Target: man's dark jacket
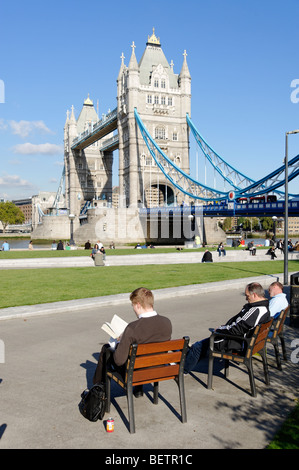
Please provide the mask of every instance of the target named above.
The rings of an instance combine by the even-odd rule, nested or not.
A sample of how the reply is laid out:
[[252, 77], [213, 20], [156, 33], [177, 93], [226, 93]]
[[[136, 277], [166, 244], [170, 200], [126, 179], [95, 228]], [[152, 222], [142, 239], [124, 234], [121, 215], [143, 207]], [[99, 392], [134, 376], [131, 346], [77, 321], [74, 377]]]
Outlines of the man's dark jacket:
[[[250, 337], [258, 324], [265, 323], [271, 320], [269, 308], [269, 301], [266, 299], [251, 303], [245, 304], [240, 312], [229, 320], [226, 324], [217, 329], [216, 332], [226, 333], [230, 335], [235, 335], [245, 337]], [[223, 351], [238, 351], [242, 349], [244, 342], [232, 339], [225, 339], [215, 336], [215, 349]]]

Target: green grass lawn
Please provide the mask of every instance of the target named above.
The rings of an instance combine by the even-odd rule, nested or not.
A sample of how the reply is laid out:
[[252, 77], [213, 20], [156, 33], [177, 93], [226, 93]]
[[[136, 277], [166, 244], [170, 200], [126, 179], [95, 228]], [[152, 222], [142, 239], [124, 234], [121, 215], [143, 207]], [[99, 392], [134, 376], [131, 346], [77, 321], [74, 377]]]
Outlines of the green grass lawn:
[[[79, 250], [39, 250], [37, 249], [32, 251], [26, 250], [13, 250], [6, 252], [0, 251], [0, 259], [10, 259], [33, 258], [57, 257], [90, 256], [92, 250], [77, 249]], [[106, 249], [106, 254], [109, 256], [123, 255], [154, 254], [158, 255], [164, 253], [177, 253], [176, 247], [158, 247], [154, 249], [136, 249], [132, 248], [114, 249], [115, 250]], [[204, 252], [206, 248], [195, 248], [193, 249], [184, 249], [184, 252]], [[226, 250], [243, 250], [243, 248], [238, 248], [226, 247]], [[216, 251], [216, 247], [209, 248], [211, 251], [218, 255]], [[263, 247], [257, 247], [257, 249], [266, 249]]]
[[[195, 263], [191, 264], [179, 264], [165, 265], [86, 267], [38, 269], [24, 269], [4, 270], [0, 271], [0, 308], [25, 305], [32, 305], [36, 304], [116, 294], [130, 292], [140, 286], [145, 286], [151, 289], [156, 289], [228, 280], [283, 272], [283, 261], [264, 261], [262, 262], [247, 262], [237, 263], [231, 262], [208, 264]], [[289, 261], [289, 272], [297, 271], [299, 267], [298, 261]]]
[[292, 411], [287, 419], [272, 441], [266, 449], [299, 449], [299, 402], [297, 405], [293, 411]]

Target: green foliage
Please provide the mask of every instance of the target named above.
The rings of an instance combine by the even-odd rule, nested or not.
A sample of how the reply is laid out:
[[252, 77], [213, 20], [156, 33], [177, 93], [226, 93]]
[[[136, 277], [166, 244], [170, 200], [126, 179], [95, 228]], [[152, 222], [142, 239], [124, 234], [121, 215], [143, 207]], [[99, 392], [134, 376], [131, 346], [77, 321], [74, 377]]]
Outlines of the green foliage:
[[288, 418], [285, 422], [282, 427], [275, 436], [273, 440], [267, 448], [270, 449], [299, 449], [299, 405], [297, 402], [297, 405], [293, 411], [290, 414]]
[[232, 226], [232, 218], [230, 217], [226, 217], [223, 222], [222, 227], [223, 230], [226, 231], [230, 230]]
[[260, 219], [261, 225], [263, 230], [267, 231], [272, 230], [273, 226], [273, 221], [271, 217], [261, 217]]
[[5, 202], [1, 202], [0, 205], [0, 221], [2, 222], [3, 228], [4, 233], [6, 231], [5, 230], [8, 225], [21, 224], [24, 222], [25, 218], [23, 213], [16, 205], [9, 201]]

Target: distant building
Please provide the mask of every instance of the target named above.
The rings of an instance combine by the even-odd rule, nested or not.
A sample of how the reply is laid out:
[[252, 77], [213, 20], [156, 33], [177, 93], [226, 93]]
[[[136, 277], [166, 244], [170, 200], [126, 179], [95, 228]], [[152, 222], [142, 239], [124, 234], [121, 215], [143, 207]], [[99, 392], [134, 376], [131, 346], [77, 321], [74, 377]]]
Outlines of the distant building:
[[25, 218], [24, 223], [26, 224], [30, 224], [32, 221], [32, 198], [28, 198], [26, 199], [12, 200], [12, 203], [16, 205], [23, 213]]

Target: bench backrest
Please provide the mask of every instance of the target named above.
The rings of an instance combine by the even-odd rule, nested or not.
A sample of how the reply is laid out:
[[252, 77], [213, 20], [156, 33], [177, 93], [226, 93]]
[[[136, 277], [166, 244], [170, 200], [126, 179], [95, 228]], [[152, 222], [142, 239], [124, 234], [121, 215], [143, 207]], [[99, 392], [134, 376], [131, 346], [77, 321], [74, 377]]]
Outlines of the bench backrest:
[[178, 376], [181, 371], [182, 374], [189, 340], [188, 336], [181, 339], [165, 341], [165, 342], [142, 344], [135, 344], [131, 345], [127, 366], [126, 377], [126, 383], [130, 382], [135, 385], [155, 382], [172, 379]]
[[272, 318], [269, 322], [257, 325], [251, 338], [246, 353], [247, 358], [251, 357], [250, 356], [255, 354], [262, 350], [265, 346], [267, 339], [273, 320]]
[[273, 339], [275, 338], [282, 332], [286, 317], [289, 311], [290, 307], [289, 305], [286, 309], [282, 310], [277, 319], [274, 326], [273, 333]]

